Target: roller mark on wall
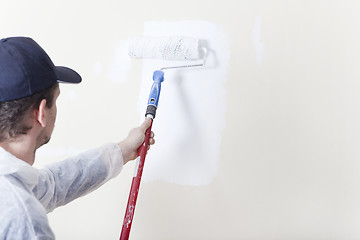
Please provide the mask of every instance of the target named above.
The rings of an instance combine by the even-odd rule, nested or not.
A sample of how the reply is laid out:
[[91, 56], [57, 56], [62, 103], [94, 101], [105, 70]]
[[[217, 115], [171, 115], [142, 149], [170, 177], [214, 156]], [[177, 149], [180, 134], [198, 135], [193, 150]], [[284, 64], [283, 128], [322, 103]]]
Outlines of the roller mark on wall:
[[[179, 22], [145, 22], [144, 27], [144, 36], [181, 36], [199, 38], [209, 50], [207, 62], [205, 67], [176, 70], [166, 70], [156, 118], [153, 127], [156, 137], [156, 144], [149, 152], [145, 164], [143, 176], [144, 181], [161, 180], [178, 184], [195, 186], [209, 184], [217, 173], [222, 134], [225, 125], [226, 93], [225, 85], [227, 78], [230, 50], [228, 37], [221, 26], [205, 21], [183, 21]], [[143, 59], [143, 74], [138, 107], [141, 121], [143, 120], [148, 96], [152, 82], [153, 71], [165, 66], [181, 65], [188, 64], [188, 61], [179, 61], [149, 60]]]
[[115, 49], [114, 52], [113, 60], [110, 66], [108, 71], [108, 75], [109, 79], [113, 82], [122, 83], [126, 82], [128, 78], [128, 72], [130, 71], [131, 67], [131, 60], [128, 55], [128, 40], [123, 40], [125, 41], [121, 41]]

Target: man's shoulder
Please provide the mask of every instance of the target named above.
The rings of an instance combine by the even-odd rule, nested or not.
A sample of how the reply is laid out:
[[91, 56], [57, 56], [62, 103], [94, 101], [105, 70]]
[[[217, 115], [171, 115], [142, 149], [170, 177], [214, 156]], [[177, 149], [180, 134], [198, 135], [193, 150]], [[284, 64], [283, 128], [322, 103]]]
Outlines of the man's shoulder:
[[0, 176], [0, 225], [0, 237], [2, 240], [1, 236], [13, 236], [13, 234], [17, 234], [16, 231], [29, 236], [38, 234], [38, 231], [42, 232], [44, 231], [51, 231], [48, 224], [46, 213], [42, 206], [34, 196], [25, 188], [11, 176]]
[[[23, 216], [35, 214], [36, 215], [42, 215], [47, 213], [42, 209], [43, 207], [35, 197], [32, 192], [27, 189], [23, 184], [14, 177], [10, 175], [6, 175], [4, 176], [0, 176], [0, 212], [4, 213], [5, 212], [12, 212], [13, 217], [18, 217], [23, 215]], [[18, 214], [22, 212], [24, 214]]]

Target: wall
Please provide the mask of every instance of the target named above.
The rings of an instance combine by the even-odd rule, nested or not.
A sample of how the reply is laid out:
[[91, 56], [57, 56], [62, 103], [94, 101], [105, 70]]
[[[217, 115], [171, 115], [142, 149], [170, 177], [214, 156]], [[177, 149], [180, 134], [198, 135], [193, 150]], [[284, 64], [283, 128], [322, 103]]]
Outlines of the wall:
[[[225, 123], [220, 135], [219, 155], [216, 159], [216, 173], [207, 184], [197, 185], [172, 183], [162, 180], [144, 182], [141, 187], [130, 239], [356, 239], [360, 237], [359, 223], [360, 219], [360, 165], [359, 161], [360, 127], [360, 84], [359, 80], [360, 31], [358, 27], [360, 4], [356, 1], [237, 1], [233, 0], [215, 1], [194, 1], [186, 0], [179, 2], [161, 0], [145, 1], [15, 1], [3, 1], [0, 10], [0, 37], [23, 35], [32, 37], [47, 51], [57, 65], [69, 66], [79, 71], [85, 81], [79, 86], [62, 86], [58, 106], [58, 120], [51, 142], [38, 152], [37, 167], [59, 160], [82, 150], [98, 146], [106, 142], [119, 141], [126, 136], [128, 131], [139, 123], [138, 104], [141, 93], [142, 61], [123, 59], [125, 39], [143, 34], [146, 22], [205, 21], [220, 27], [229, 39], [230, 58], [225, 81], [226, 104], [223, 108]], [[130, 162], [119, 176], [95, 192], [49, 214], [49, 221], [58, 239], [117, 239], [120, 232], [134, 166]], [[154, 149], [162, 149], [160, 138]]]

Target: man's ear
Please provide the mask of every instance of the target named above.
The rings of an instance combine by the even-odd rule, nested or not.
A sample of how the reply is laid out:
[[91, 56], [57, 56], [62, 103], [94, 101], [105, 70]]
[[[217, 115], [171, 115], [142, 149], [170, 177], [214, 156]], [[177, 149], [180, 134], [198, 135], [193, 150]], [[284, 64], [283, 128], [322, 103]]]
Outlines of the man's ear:
[[46, 125], [46, 118], [45, 114], [46, 104], [46, 99], [42, 99], [36, 112], [37, 112], [36, 117], [36, 119], [42, 127], [45, 127]]

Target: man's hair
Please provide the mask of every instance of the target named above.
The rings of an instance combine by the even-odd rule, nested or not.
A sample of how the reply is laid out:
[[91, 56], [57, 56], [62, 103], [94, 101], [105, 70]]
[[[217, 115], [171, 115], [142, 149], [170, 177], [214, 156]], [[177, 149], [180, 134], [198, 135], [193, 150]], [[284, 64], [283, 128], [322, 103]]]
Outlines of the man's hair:
[[8, 140], [14, 139], [20, 135], [25, 134], [33, 127], [27, 125], [27, 120], [32, 112], [34, 110], [39, 107], [41, 101], [44, 99], [46, 100], [46, 107], [51, 108], [54, 103], [54, 93], [59, 86], [58, 82], [46, 89], [27, 97], [19, 99], [4, 102], [0, 102], [0, 142]]

